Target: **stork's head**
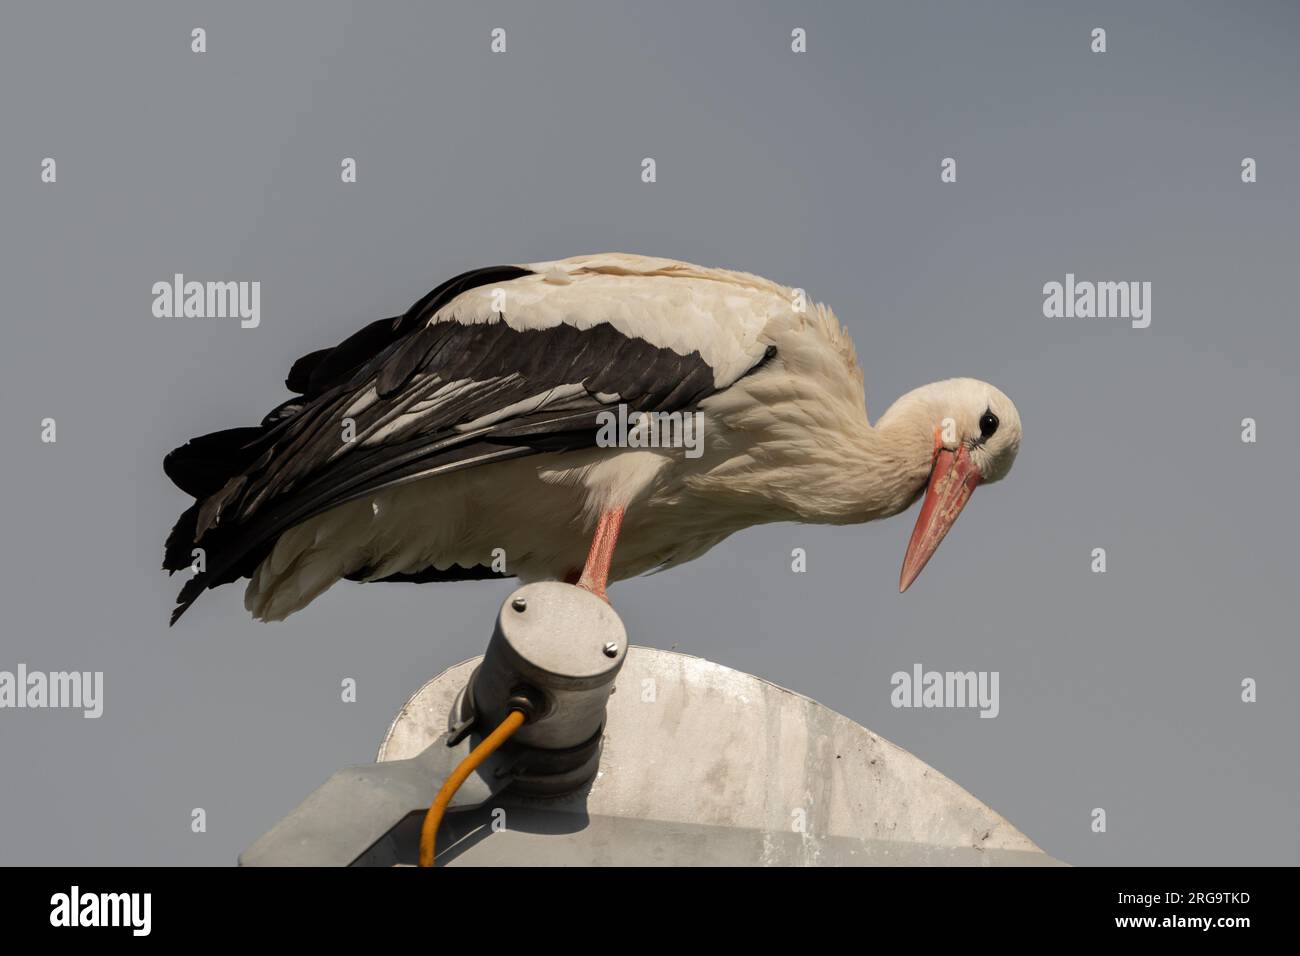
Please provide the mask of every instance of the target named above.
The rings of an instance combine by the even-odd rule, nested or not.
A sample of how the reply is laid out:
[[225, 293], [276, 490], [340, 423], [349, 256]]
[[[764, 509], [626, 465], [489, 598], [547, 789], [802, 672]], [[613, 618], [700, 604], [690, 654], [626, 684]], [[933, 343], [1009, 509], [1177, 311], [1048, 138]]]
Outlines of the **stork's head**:
[[974, 379], [960, 378], [929, 384], [906, 395], [882, 417], [908, 430], [923, 449], [928, 441], [928, 472], [922, 463], [916, 473], [926, 472], [924, 481], [915, 487], [914, 498], [924, 493], [924, 500], [907, 549], [900, 576], [900, 592], [905, 591], [921, 572], [969, 500], [976, 486], [998, 481], [1008, 473], [1017, 454], [1022, 433], [1018, 412], [1008, 397], [992, 385]]

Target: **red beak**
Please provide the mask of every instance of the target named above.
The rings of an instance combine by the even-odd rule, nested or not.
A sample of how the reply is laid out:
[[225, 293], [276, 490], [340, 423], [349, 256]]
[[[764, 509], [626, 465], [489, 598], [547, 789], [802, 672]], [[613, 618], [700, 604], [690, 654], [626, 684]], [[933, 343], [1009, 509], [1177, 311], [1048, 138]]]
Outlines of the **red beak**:
[[936, 453], [926, 495], [906, 553], [900, 576], [900, 593], [906, 591], [924, 568], [954, 523], [981, 479], [980, 473], [971, 460], [966, 446], [962, 444], [956, 452], [941, 447]]

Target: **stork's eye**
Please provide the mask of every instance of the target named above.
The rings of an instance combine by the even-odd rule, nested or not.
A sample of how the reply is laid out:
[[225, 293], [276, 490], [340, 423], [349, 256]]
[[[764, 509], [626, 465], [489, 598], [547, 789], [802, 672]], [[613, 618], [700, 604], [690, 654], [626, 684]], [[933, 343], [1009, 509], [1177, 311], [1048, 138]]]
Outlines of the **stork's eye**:
[[999, 425], [999, 420], [996, 415], [991, 412], [986, 410], [979, 420], [982, 438], [987, 439], [995, 433]]

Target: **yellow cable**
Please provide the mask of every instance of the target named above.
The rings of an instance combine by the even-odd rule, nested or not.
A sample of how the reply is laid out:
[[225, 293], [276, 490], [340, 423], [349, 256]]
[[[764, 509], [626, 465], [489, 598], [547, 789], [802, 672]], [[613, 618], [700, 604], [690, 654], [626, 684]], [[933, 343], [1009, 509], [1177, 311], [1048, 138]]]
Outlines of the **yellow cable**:
[[513, 710], [498, 727], [466, 756], [447, 779], [436, 796], [426, 815], [422, 826], [419, 850], [419, 867], [434, 867], [437, 833], [448, 804], [465, 780], [525, 722], [525, 713], [520, 710]]

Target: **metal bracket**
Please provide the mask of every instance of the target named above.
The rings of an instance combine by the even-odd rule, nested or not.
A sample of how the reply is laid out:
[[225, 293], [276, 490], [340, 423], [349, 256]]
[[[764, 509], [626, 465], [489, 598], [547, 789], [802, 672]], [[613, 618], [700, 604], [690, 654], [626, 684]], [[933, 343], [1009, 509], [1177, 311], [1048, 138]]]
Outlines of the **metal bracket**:
[[[404, 760], [351, 767], [338, 771], [239, 856], [242, 866], [350, 866], [412, 813], [427, 810], [443, 781], [480, 740], [477, 734], [462, 734], [459, 742], [451, 745], [452, 733], [448, 732], [415, 757]], [[497, 752], [467, 779], [449, 804], [449, 810], [464, 810], [479, 806], [511, 784], [518, 754]]]
[[627, 637], [621, 621], [606, 602], [579, 588], [553, 581], [522, 586], [502, 606], [483, 661], [462, 692], [450, 718], [450, 729], [414, 758], [346, 768], [336, 773], [240, 856], [241, 866], [345, 866], [385, 859], [380, 843], [414, 813], [427, 810], [445, 780], [480, 741], [483, 730], [497, 726], [512, 709], [526, 709], [528, 722], [464, 782], [447, 808], [452, 811], [478, 807], [508, 787], [530, 795], [570, 793], [591, 779], [598, 769], [607, 703], [627, 651]]

